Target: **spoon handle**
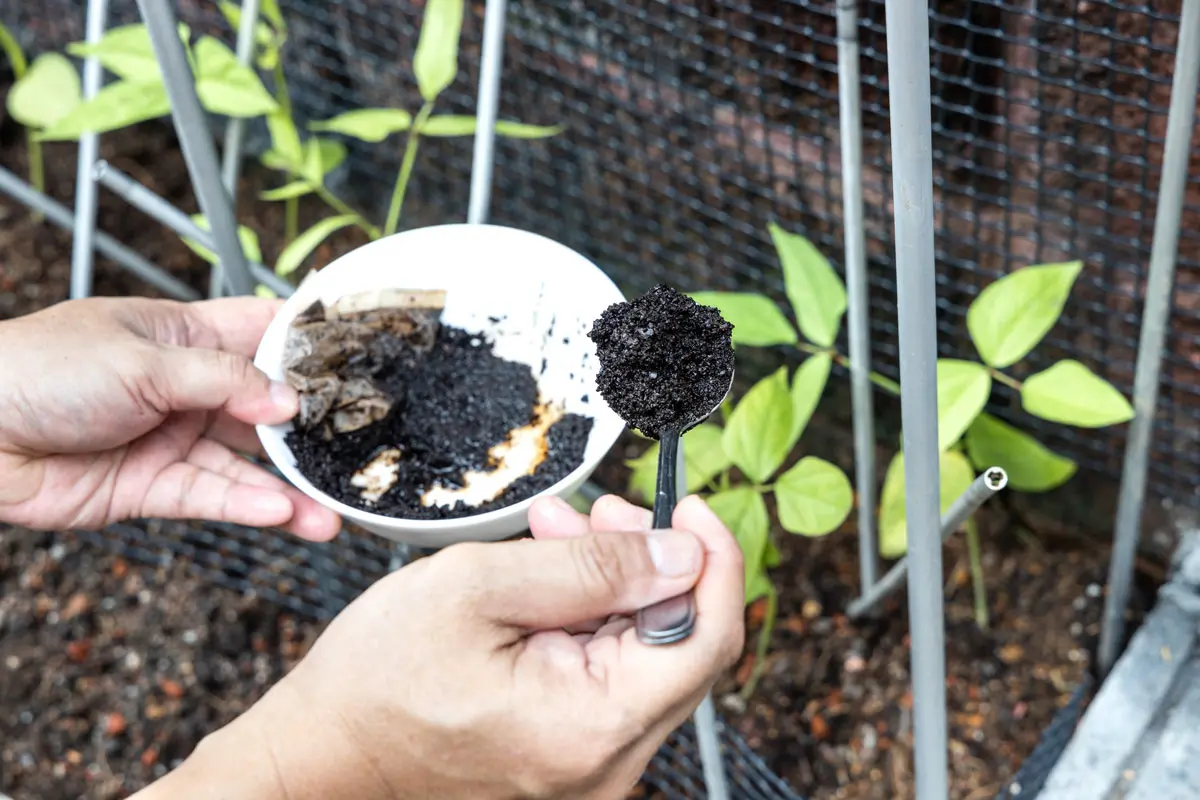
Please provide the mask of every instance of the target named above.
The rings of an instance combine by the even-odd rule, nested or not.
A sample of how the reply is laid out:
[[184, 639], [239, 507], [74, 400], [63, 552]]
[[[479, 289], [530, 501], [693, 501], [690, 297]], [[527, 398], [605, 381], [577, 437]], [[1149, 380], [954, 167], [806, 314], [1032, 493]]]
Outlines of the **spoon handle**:
[[[693, 596], [690, 592], [658, 603], [637, 612], [635, 624], [639, 640], [646, 644], [657, 645], [674, 643], [685, 639], [691, 634], [695, 624], [695, 608]], [[680, 430], [667, 430], [660, 433], [660, 444], [655, 501], [653, 511], [653, 529], [670, 528], [677, 499], [677, 487], [680, 435]]]

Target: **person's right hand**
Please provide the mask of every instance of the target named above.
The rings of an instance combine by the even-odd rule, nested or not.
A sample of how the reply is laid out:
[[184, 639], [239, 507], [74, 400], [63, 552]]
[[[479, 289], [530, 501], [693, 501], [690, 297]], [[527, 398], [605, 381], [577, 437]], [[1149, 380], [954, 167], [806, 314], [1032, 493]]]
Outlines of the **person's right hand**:
[[[305, 659], [244, 717], [202, 742], [194, 756], [146, 794], [165, 797], [408, 798], [507, 800], [514, 798], [623, 798], [668, 735], [694, 711], [721, 672], [733, 664], [743, 647], [743, 562], [736, 540], [699, 497], [688, 497], [677, 506], [671, 531], [645, 531], [648, 513], [612, 497], [600, 500], [589, 520], [558, 501], [539, 501], [531, 512], [531, 526], [542, 538], [502, 543], [456, 545], [380, 580], [334, 620]], [[637, 640], [630, 613], [695, 588], [697, 626], [689, 638], [673, 645], [647, 646]]]

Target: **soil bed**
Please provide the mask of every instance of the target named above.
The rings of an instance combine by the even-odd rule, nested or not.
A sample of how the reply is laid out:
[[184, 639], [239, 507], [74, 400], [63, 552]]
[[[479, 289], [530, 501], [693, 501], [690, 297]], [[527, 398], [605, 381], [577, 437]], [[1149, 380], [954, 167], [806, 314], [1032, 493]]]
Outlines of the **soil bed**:
[[[0, 527], [0, 791], [17, 800], [126, 797], [187, 756], [203, 736], [237, 716], [299, 660], [323, 627], [197, 577], [184, 560], [147, 570], [67, 534], [46, 534]], [[813, 541], [776, 532], [783, 563], [770, 572], [780, 593], [779, 618], [762, 681], [747, 703], [737, 693], [753, 666], [750, 653], [717, 687], [721, 711], [778, 773], [806, 798], [912, 798], [908, 625], [902, 595], [875, 622], [851, 623], [841, 612], [857, 588], [857, 544], [850, 529]], [[1072, 539], [1038, 530], [1020, 534], [1001, 506], [987, 506], [982, 549], [992, 620], [986, 632], [975, 627], [965, 548], [956, 536], [945, 551], [951, 797], [960, 800], [995, 797], [1088, 669], [1098, 630], [1109, 550], [1102, 537]], [[66, 298], [70, 235], [32, 222], [24, 209], [0, 197], [0, 318], [28, 312]], [[143, 127], [101, 138], [102, 156], [189, 211], [197, 210], [174, 138], [159, 127]], [[173, 237], [133, 212], [110, 192], [99, 193], [101, 227], [176, 274], [200, 281], [209, 269]], [[240, 221], [259, 230], [268, 255], [277, 252], [282, 209], [255, 201], [256, 192], [279, 182], [247, 168], [239, 194]], [[46, 159], [50, 194], [70, 204], [75, 165], [73, 148], [63, 147]], [[625, 485], [624, 459], [637, 456], [647, 443], [626, 437], [596, 475], [610, 490]], [[96, 267], [99, 294], [145, 294], [145, 287], [101, 260]], [[11, 135], [0, 162], [19, 173], [25, 169], [21, 139]], [[316, 258], [322, 263], [362, 242], [353, 235], [332, 241]], [[1152, 601], [1153, 583], [1143, 575], [1134, 599], [1135, 615]], [[750, 649], [763, 607], [750, 609]], [[302, 228], [316, 220], [314, 207], [304, 203]]]

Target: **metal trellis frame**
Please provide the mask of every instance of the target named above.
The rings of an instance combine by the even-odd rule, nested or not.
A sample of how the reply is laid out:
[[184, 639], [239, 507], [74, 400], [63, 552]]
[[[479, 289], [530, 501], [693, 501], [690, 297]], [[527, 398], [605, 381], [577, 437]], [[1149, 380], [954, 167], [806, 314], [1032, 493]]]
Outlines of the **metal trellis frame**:
[[[936, 375], [938, 348], [935, 227], [935, 207], [934, 136], [946, 134], [946, 125], [934, 123], [929, 20], [939, 18], [922, 0], [886, 0], [888, 89], [900, 381], [909, 555], [880, 578], [876, 545], [874, 400], [870, 383], [872, 314], [868, 296], [868, 220], [864, 210], [865, 169], [877, 167], [864, 158], [863, 114], [879, 114], [879, 101], [863, 106], [863, 51], [873, 52], [869, 42], [860, 50], [860, 33], [882, 34], [882, 23], [859, 15], [858, 3], [840, 0], [835, 7], [844, 248], [858, 511], [860, 594], [848, 607], [850, 617], [866, 615], [907, 580], [912, 647], [917, 800], [940, 800], [948, 795], [945, 642], [942, 589], [942, 541], [1008, 480], [1001, 469], [987, 469], [942, 517], [940, 513]], [[211, 228], [206, 231], [160, 196], [100, 159], [98, 135], [80, 137], [74, 213], [0, 168], [0, 191], [40, 212], [53, 224], [74, 230], [70, 297], [91, 294], [94, 252], [99, 252], [169, 296], [190, 300], [202, 296], [96, 227], [97, 192], [103, 186], [182, 236], [189, 237], [217, 254], [208, 294], [247, 294], [259, 282], [286, 296], [292, 287], [262, 264], [248, 263], [239, 244], [234, 208], [245, 127], [240, 119], [229, 122], [220, 162], [193, 84], [171, 5], [165, 0], [136, 0], [164, 76], [174, 123], [198, 200]], [[1200, 0], [1183, 0], [1155, 221], [1134, 379], [1134, 415], [1126, 448], [1100, 648], [1101, 673], [1108, 672], [1119, 653], [1147, 482], [1179, 247], [1200, 68]], [[508, 2], [487, 0], [476, 98], [478, 120], [469, 175], [468, 222], [485, 223], [490, 215]], [[723, 727], [708, 696], [692, 721], [709, 797], [724, 800], [740, 779], [722, 769]], [[247, 65], [253, 57], [253, 32], [259, 16], [259, 0], [243, 0], [237, 45], [237, 60]], [[104, 35], [109, 11], [108, 0], [87, 0], [86, 40], [95, 43]], [[83, 60], [83, 97], [93, 98], [103, 85], [102, 65], [92, 55]], [[413, 554], [400, 548], [391, 566], [405, 563]], [[600, 490], [589, 483], [583, 494], [596, 497]], [[934, 51], [943, 56], [946, 48], [934, 41]]]
[[1136, 549], [1140, 532], [1152, 432], [1157, 409], [1161, 365], [1171, 309], [1171, 299], [1196, 111], [1198, 80], [1200, 76], [1200, 0], [1183, 0], [1168, 119], [1162, 172], [1135, 373], [1133, 400], [1135, 416], [1131, 422], [1124, 460], [1098, 658], [1100, 674], [1105, 676], [1116, 660], [1124, 632], [1124, 621], [1134, 574]]

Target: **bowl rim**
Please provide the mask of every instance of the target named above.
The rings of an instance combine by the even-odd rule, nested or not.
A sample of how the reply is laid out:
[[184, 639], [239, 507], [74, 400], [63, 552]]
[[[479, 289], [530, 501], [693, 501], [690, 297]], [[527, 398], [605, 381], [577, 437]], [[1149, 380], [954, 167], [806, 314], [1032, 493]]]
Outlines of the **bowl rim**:
[[[580, 483], [596, 469], [625, 430], [626, 425], [615, 426], [599, 457], [594, 463], [585, 458], [570, 472], [552, 485], [521, 501], [482, 513], [447, 519], [425, 520], [394, 517], [354, 507], [334, 498], [319, 488], [296, 466], [294, 454], [284, 441], [284, 431], [293, 424], [290, 420], [282, 424], [254, 426], [269, 459], [290, 484], [322, 505], [368, 529], [375, 526], [397, 533], [409, 532], [424, 534], [482, 527], [516, 516], [525, 516], [535, 500], [548, 496], [557, 496], [570, 485]], [[613, 302], [625, 301], [624, 294], [612, 279], [592, 260], [564, 244], [541, 234], [519, 228], [488, 223], [447, 223], [406, 230], [374, 240], [351, 250], [323, 266], [319, 273], [332, 268], [348, 256], [386, 241], [394, 242], [404, 236], [443, 228], [448, 233], [465, 229], [502, 231], [532, 240], [538, 239], [583, 262], [612, 290]], [[286, 299], [270, 324], [286, 316], [288, 325], [300, 313], [298, 292]], [[254, 357], [254, 364], [261, 369], [267, 358], [260, 345]], [[596, 397], [616, 420], [621, 420], [597, 392]], [[599, 420], [593, 416], [594, 424], [588, 440], [597, 433]]]

